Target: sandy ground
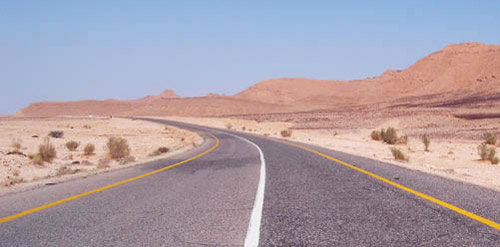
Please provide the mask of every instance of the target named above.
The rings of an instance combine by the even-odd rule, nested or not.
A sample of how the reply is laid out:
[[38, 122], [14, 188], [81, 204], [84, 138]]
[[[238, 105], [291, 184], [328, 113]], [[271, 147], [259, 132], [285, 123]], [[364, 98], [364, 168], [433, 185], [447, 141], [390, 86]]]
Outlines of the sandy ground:
[[[493, 165], [489, 162], [480, 161], [477, 152], [477, 147], [481, 142], [480, 140], [443, 137], [432, 138], [429, 152], [424, 152], [425, 148], [419, 136], [411, 136], [411, 133], [405, 133], [403, 129], [398, 132], [401, 135], [410, 134], [407, 145], [390, 145], [371, 140], [370, 135], [372, 130], [390, 126], [398, 128], [405, 124], [398, 120], [392, 120], [386, 121], [375, 128], [341, 129], [293, 129], [294, 124], [289, 122], [261, 122], [249, 120], [226, 118], [200, 118], [178, 117], [169, 117], [166, 119], [220, 128], [226, 128], [229, 123], [232, 130], [240, 131], [277, 138], [282, 138], [280, 131], [292, 128], [292, 136], [286, 139], [315, 145], [378, 160], [448, 178], [481, 186], [500, 191], [500, 165]], [[397, 147], [408, 155], [410, 160], [406, 162], [395, 161], [390, 150], [391, 147]], [[407, 132], [414, 132], [413, 129]]]
[[[143, 162], [160, 158], [164, 158], [187, 150], [202, 143], [203, 139], [197, 134], [173, 127], [144, 121], [115, 118], [60, 118], [38, 119], [0, 118], [0, 194], [12, 191], [14, 187], [25, 187], [34, 184], [43, 184], [115, 169], [133, 165]], [[44, 141], [50, 131], [63, 131], [65, 135], [61, 138], [50, 138], [50, 142], [56, 147], [57, 157], [53, 162], [40, 165], [34, 164], [28, 156], [37, 153], [39, 145]], [[107, 141], [109, 137], [122, 137], [126, 139], [130, 147], [132, 159], [127, 162], [122, 161], [110, 160], [106, 146]], [[87, 156], [83, 153], [84, 146], [89, 143], [95, 144], [95, 154]], [[76, 151], [69, 151], [64, 144], [71, 140], [81, 143]], [[170, 149], [168, 153], [153, 157], [149, 155], [160, 147], [166, 147]], [[15, 149], [11, 146], [13, 142], [20, 142], [22, 146], [20, 150], [21, 154], [7, 154]], [[67, 167], [65, 174], [60, 171], [61, 167]]]

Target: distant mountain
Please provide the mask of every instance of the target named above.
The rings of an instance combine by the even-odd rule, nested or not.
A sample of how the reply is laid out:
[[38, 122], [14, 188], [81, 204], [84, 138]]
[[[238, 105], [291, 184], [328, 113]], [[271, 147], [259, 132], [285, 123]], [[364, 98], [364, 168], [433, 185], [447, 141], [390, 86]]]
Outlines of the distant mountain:
[[349, 81], [319, 80], [303, 78], [282, 78], [262, 81], [233, 96], [223, 96], [216, 94], [210, 94], [205, 97], [189, 98], [181, 98], [169, 89], [160, 94], [130, 101], [107, 100], [103, 101], [45, 102], [35, 103], [21, 110], [17, 115], [22, 116], [91, 115], [168, 115], [211, 116], [287, 112], [326, 109], [331, 109], [337, 107], [379, 103], [396, 104], [401, 102], [423, 104], [450, 102], [454, 104], [470, 104], [474, 102], [500, 100], [500, 46], [477, 43], [463, 43], [450, 45], [423, 58], [404, 70], [388, 70], [377, 77]]

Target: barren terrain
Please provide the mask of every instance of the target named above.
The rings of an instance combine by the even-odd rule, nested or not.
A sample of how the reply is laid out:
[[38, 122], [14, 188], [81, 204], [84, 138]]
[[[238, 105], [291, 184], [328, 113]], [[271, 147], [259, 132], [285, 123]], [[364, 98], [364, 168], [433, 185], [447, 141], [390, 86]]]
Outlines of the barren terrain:
[[[0, 120], [0, 192], [9, 191], [8, 187], [38, 183], [47, 183], [67, 179], [75, 176], [80, 177], [92, 173], [125, 167], [149, 160], [163, 158], [184, 151], [203, 142], [202, 138], [194, 133], [169, 126], [137, 120], [113, 118], [44, 118], [46, 119], [5, 117]], [[43, 143], [51, 131], [61, 131], [65, 134], [60, 138], [49, 138], [50, 142], [56, 147], [57, 157], [51, 162], [46, 162], [41, 165], [34, 164], [29, 156], [38, 152], [39, 145]], [[130, 157], [119, 160], [110, 159], [106, 145], [109, 137], [121, 137], [126, 139], [130, 147]], [[83, 151], [85, 145], [90, 144], [95, 145], [95, 151], [90, 155], [85, 155]], [[75, 151], [69, 151], [65, 144], [69, 141], [74, 141], [80, 144]], [[151, 154], [160, 147], [167, 147], [169, 152], [152, 157]], [[12, 143], [18, 143], [22, 146], [17, 154]]]

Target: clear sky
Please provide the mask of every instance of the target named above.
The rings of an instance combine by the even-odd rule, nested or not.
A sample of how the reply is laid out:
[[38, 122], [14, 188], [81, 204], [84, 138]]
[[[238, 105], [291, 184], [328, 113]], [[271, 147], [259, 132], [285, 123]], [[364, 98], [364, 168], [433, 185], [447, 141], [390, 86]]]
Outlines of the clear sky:
[[0, 114], [11, 114], [35, 101], [54, 100], [103, 99], [109, 98], [130, 99], [159, 93], [165, 89], [172, 89], [182, 96], [200, 96], [210, 92], [234, 94], [261, 80], [280, 77], [303, 77], [323, 79], [357, 79], [377, 75], [389, 68], [403, 69], [422, 57], [451, 43], [474, 41], [493, 44], [500, 44], [500, 1], [318, 1], [214, 1], [203, 0], [197, 1], [134, 1], [70, 0], [24, 1], [3, 1], [0, 7]]

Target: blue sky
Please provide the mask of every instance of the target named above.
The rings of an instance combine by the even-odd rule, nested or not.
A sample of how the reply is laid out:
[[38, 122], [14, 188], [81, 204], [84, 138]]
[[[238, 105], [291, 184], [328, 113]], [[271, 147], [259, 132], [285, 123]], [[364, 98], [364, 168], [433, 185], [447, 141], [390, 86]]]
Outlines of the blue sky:
[[303, 77], [323, 79], [357, 79], [377, 75], [389, 68], [403, 69], [422, 57], [451, 43], [474, 41], [499, 45], [500, 1], [242, 1], [92, 1], [53, 0], [49, 1], [4, 1], [0, 6], [0, 114], [12, 114], [33, 102], [47, 100], [104, 99], [108, 98], [131, 99], [159, 93], [165, 89], [172, 89], [182, 96], [200, 96], [210, 92], [234, 94], [261, 80], [280, 77]]

